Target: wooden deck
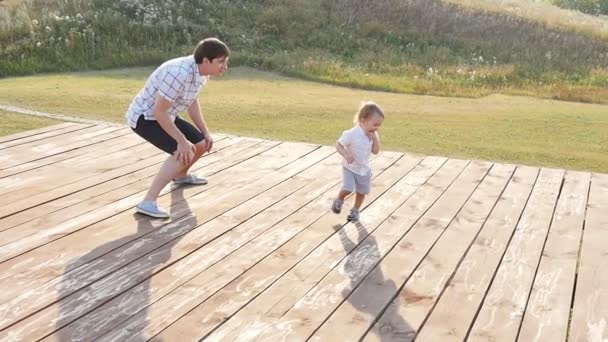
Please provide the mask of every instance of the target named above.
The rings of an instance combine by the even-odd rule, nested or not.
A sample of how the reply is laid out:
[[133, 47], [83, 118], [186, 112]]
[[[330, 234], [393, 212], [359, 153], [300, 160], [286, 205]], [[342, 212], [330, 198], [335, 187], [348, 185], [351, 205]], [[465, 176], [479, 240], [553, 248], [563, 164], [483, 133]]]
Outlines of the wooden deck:
[[373, 159], [373, 193], [367, 198], [360, 223], [347, 225], [344, 215], [329, 213], [330, 202], [340, 187], [340, 160], [331, 147], [218, 135], [214, 151], [195, 164], [200, 174], [209, 178], [208, 186], [167, 188], [158, 202], [171, 209], [171, 220], [152, 220], [134, 213], [133, 207], [142, 197], [165, 156], [124, 127], [67, 123], [0, 139], [0, 341], [186, 341], [204, 339], [211, 341], [358, 341], [516, 341], [607, 341], [608, 329], [608, 175], [385, 152]]

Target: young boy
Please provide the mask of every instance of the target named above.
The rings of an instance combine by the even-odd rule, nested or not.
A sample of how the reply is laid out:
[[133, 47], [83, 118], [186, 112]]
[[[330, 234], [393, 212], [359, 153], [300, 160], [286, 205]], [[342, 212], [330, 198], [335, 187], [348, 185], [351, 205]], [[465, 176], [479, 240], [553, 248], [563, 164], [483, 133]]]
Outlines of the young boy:
[[377, 132], [384, 120], [384, 114], [381, 108], [376, 104], [372, 102], [366, 102], [361, 107], [355, 116], [355, 126], [351, 129], [344, 132], [336, 144], [336, 148], [343, 158], [342, 167], [343, 179], [343, 186], [332, 206], [332, 211], [338, 215], [341, 211], [344, 199], [352, 192], [356, 192], [355, 203], [350, 213], [347, 217], [347, 221], [355, 221], [359, 220], [359, 212], [364, 199], [371, 189], [371, 181], [372, 175], [369, 161], [371, 153], [378, 154], [380, 148], [379, 137]]

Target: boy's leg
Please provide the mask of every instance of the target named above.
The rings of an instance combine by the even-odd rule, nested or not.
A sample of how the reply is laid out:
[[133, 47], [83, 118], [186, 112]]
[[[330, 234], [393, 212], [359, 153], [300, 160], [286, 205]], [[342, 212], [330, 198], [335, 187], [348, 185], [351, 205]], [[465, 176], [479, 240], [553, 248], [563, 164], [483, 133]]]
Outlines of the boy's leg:
[[343, 184], [342, 188], [339, 192], [337, 197], [334, 201], [332, 205], [332, 210], [335, 214], [339, 214], [341, 212], [343, 204], [345, 197], [349, 195], [354, 189], [355, 185], [355, 181], [354, 174], [349, 170], [343, 167], [342, 171], [343, 173]]
[[343, 201], [344, 201], [345, 197], [352, 193], [355, 189], [356, 183], [355, 174], [351, 171], [343, 166], [342, 170], [343, 176], [343, 181], [342, 188], [339, 193], [337, 199]]
[[367, 176], [356, 175], [356, 191], [355, 202], [353, 207], [350, 213], [347, 217], [347, 220], [352, 221], [359, 221], [359, 212], [364, 200], [366, 195], [370, 193], [371, 187], [371, 174], [370, 172]]
[[351, 191], [344, 190], [340, 190], [337, 198], [341, 201], [344, 201], [345, 197], [346, 197], [352, 193]]
[[370, 171], [368, 174], [363, 176], [359, 175], [356, 175], [356, 195], [354, 207], [357, 211], [360, 209], [363, 203], [365, 196], [370, 193], [371, 187], [371, 181], [372, 175]]
[[358, 221], [359, 219], [359, 211], [365, 197], [365, 195], [357, 192], [355, 198], [355, 202], [353, 208], [352, 207], [350, 213], [347, 217], [347, 221]]
[[355, 209], [358, 211], [359, 211], [363, 203], [365, 196], [365, 194], [362, 194], [357, 192], [355, 197], [355, 201], [353, 209]]
[[349, 195], [351, 192], [344, 190], [340, 190], [338, 196], [334, 201], [332, 205], [332, 211], [337, 214], [341, 212], [343, 204], [345, 197]]

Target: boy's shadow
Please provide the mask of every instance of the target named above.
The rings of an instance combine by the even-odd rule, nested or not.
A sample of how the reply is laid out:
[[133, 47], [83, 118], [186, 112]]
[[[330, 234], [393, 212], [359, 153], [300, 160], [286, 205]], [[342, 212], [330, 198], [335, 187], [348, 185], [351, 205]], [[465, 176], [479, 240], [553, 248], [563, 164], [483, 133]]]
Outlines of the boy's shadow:
[[[372, 266], [380, 262], [381, 257], [375, 237], [367, 232], [366, 228], [359, 220], [353, 223], [357, 227], [358, 235], [357, 242], [352, 241], [346, 234], [341, 225], [337, 225], [333, 227], [337, 232], [344, 248], [347, 253], [344, 269], [345, 274], [351, 279], [351, 284], [350, 289], [343, 291], [342, 295], [351, 305], [359, 311], [367, 316], [368, 322], [374, 322], [379, 312], [377, 307], [374, 303], [374, 299], [369, 299], [366, 293], [361, 293], [361, 289], [356, 295], [350, 295], [353, 290], [365, 275], [360, 274], [363, 268], [369, 270]], [[389, 324], [375, 324], [368, 333], [375, 333], [382, 340], [392, 340], [398, 336], [399, 340], [408, 341], [413, 340], [415, 334], [412, 328], [404, 318], [399, 315], [397, 305], [389, 305], [383, 315]], [[398, 289], [394, 281], [390, 279], [385, 279], [380, 267], [374, 267], [366, 280], [372, 284], [376, 284], [381, 291], [393, 295], [397, 293]], [[393, 338], [387, 338], [387, 334], [393, 335]], [[355, 250], [358, 243], [361, 245]]]
[[[96, 307], [110, 300], [119, 294], [112, 289], [120, 285], [115, 283], [126, 280], [118, 279], [113, 283], [104, 282], [104, 279], [112, 277], [111, 275], [87, 287], [85, 292], [79, 294], [77, 298], [68, 301], [64, 300], [60, 301], [59, 313], [59, 319], [56, 325], [58, 341], [83, 341], [90, 340], [90, 333], [110, 331], [118, 323], [114, 321], [106, 322], [103, 316], [92, 314], [74, 322], [72, 322], [87, 313], [90, 309], [79, 311], [76, 307], [85, 306], [94, 297]], [[61, 298], [69, 295], [80, 287], [79, 283], [85, 274], [78, 269], [85, 261], [91, 263], [90, 258], [99, 258], [99, 252], [104, 253], [134, 240], [138, 236], [157, 230], [156, 234], [171, 235], [172, 230], [191, 230], [197, 226], [197, 221], [183, 195], [183, 188], [178, 188], [171, 192], [172, 205], [181, 202], [179, 206], [185, 206], [186, 217], [181, 217], [179, 227], [175, 227], [163, 233], [159, 224], [164, 222], [138, 214], [132, 215], [137, 225], [137, 233], [107, 242], [85, 255], [73, 260], [66, 266], [60, 289]], [[126, 298], [120, 301], [120, 307], [124, 304], [124, 308], [119, 308], [120, 312], [141, 317], [141, 322], [131, 322], [139, 326], [144, 327], [148, 324], [147, 307], [150, 303], [150, 282], [154, 272], [164, 265], [171, 257], [172, 249], [185, 235], [181, 236], [134, 261], [141, 271], [132, 276], [142, 279], [135, 287], [133, 292]], [[68, 324], [72, 324], [72, 330], [59, 330]], [[133, 306], [135, 302], [138, 308], [143, 306], [146, 307], [137, 313]], [[147, 340], [142, 338], [128, 340], [136, 342]], [[88, 270], [86, 274], [93, 275], [97, 270]], [[112, 258], [108, 258], [107, 262], [112, 262]], [[165, 220], [167, 224], [172, 220]], [[127, 288], [120, 291], [124, 292]]]

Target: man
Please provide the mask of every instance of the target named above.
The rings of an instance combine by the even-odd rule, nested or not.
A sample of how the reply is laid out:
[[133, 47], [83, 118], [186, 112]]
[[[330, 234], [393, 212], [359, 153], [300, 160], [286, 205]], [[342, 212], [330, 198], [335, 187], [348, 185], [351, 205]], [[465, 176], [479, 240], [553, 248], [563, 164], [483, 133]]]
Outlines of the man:
[[[197, 98], [202, 88], [211, 76], [220, 76], [226, 71], [230, 52], [227, 46], [217, 38], [207, 38], [198, 43], [192, 55], [169, 60], [160, 66], [151, 74], [142, 90], [136, 95], [126, 114], [127, 121], [135, 133], [170, 155], [161, 167], [143, 200], [136, 207], [137, 212], [156, 218], [169, 218], [169, 212], [157, 205], [156, 200], [162, 190], [172, 179], [174, 183], [205, 185], [206, 180], [188, 172], [190, 168], [205, 152], [210, 151], [213, 145], [213, 140], [201, 113]], [[177, 114], [186, 110], [195, 126], [180, 118]]]

